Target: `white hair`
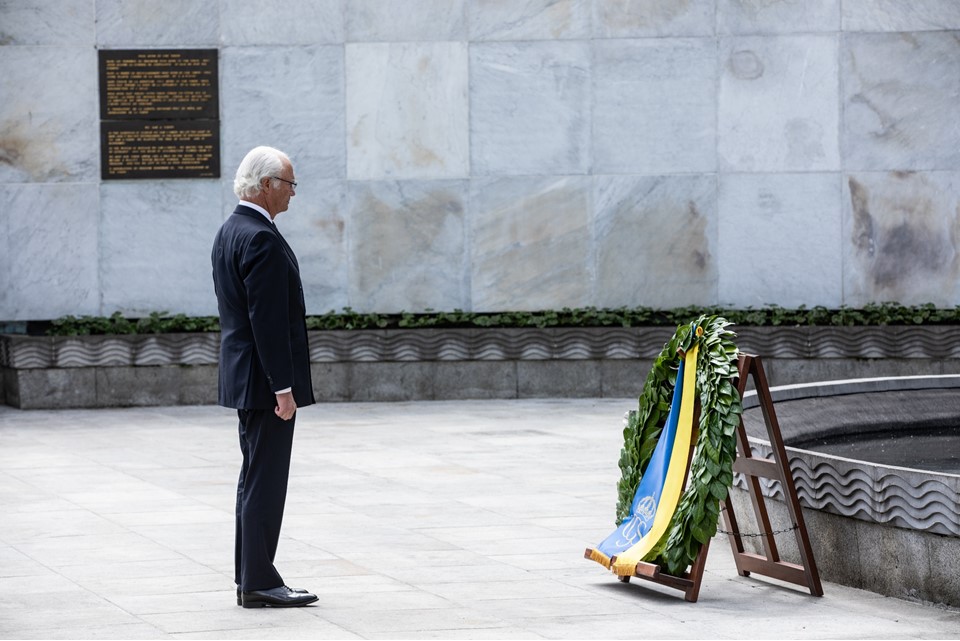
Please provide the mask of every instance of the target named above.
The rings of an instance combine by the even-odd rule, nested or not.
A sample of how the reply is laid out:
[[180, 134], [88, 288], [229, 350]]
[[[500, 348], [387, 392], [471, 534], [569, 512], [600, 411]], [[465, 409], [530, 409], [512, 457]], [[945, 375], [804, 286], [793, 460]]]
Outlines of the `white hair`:
[[234, 182], [234, 193], [241, 199], [257, 196], [261, 190], [261, 181], [265, 178], [273, 178], [283, 171], [283, 161], [290, 162], [289, 158], [283, 151], [267, 146], [259, 146], [249, 151], [241, 162], [237, 170]]

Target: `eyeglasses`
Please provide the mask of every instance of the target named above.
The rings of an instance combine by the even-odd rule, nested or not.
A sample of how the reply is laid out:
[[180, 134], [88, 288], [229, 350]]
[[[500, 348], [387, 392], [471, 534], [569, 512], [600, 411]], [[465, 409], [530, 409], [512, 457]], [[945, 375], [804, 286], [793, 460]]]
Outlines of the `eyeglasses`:
[[296, 189], [298, 183], [296, 181], [292, 181], [288, 180], [278, 177], [270, 177], [279, 180], [290, 185], [295, 189]]

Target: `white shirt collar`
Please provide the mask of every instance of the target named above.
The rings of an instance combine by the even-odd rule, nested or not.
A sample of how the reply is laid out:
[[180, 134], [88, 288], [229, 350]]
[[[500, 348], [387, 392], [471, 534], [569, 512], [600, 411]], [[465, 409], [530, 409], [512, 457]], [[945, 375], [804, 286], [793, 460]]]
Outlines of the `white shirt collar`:
[[240, 199], [239, 204], [253, 209], [260, 212], [272, 225], [273, 221], [268, 212], [262, 207], [254, 203]]

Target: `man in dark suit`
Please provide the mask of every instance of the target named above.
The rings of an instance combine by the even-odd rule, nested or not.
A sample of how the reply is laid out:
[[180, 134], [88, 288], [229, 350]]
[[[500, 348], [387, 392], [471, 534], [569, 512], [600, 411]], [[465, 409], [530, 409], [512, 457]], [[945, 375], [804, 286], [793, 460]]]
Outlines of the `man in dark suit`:
[[296, 409], [314, 403], [305, 320], [305, 306], [297, 259], [272, 220], [286, 210], [297, 185], [291, 161], [284, 153], [269, 147], [258, 147], [246, 154], [237, 171], [233, 189], [241, 202], [224, 222], [214, 241], [212, 256], [213, 275], [222, 334], [219, 367], [219, 405], [238, 410], [242, 465], [238, 484], [236, 510], [235, 572], [238, 605], [245, 607], [293, 607], [317, 601], [316, 595], [287, 587], [274, 565], [284, 510]]

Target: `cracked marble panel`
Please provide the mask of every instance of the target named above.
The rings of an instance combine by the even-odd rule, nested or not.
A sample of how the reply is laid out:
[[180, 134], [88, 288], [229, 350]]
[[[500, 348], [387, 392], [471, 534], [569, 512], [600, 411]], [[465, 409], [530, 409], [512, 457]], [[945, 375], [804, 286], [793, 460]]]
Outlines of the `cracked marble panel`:
[[710, 172], [716, 170], [716, 45], [712, 39], [654, 39], [597, 41], [594, 45], [593, 72], [594, 97], [593, 126], [593, 172], [598, 173], [636, 173], [659, 174], [678, 172]]
[[840, 20], [840, 0], [718, 0], [717, 15], [718, 31], [720, 35], [741, 34], [768, 34], [810, 32], [834, 32], [839, 30]]
[[339, 180], [319, 180], [298, 187], [296, 195], [291, 201], [288, 211], [279, 215], [276, 220], [277, 226], [296, 254], [300, 267], [301, 277], [308, 314], [323, 314], [332, 310], [338, 311], [349, 305], [347, 275], [348, 271], [346, 213], [346, 182]]
[[470, 95], [471, 167], [474, 176], [584, 174], [590, 170], [590, 46], [585, 41], [567, 42], [481, 43], [470, 47]]
[[591, 13], [592, 3], [588, 0], [470, 0], [469, 5], [470, 40], [545, 40], [589, 38], [591, 33]]
[[858, 170], [891, 170], [960, 169], [960, 41], [955, 33], [919, 33], [899, 34], [850, 34], [845, 37], [841, 61], [843, 92], [843, 144], [846, 168]]
[[[249, 150], [264, 143], [282, 150], [290, 156], [305, 187], [313, 180], [345, 177], [343, 71], [343, 59], [341, 46], [321, 45], [298, 47], [229, 47], [221, 50], [221, 155], [224, 178], [232, 179], [241, 160]], [[263, 78], [272, 78], [270, 83], [263, 82]]]
[[[344, 8], [342, 0], [260, 0], [253, 2], [246, 0], [220, 0], [220, 42], [225, 45], [280, 45], [289, 46], [299, 44], [311, 45], [340, 43], [344, 42]], [[264, 16], [276, 16], [278, 20], [263, 20]]]
[[96, 50], [91, 47], [25, 46], [11, 46], [0, 49], [0, 171], [0, 182], [84, 182], [97, 180], [99, 176], [99, 106]]
[[467, 308], [464, 240], [466, 181], [444, 180], [440, 181], [348, 182], [348, 223], [350, 230], [350, 303], [355, 309], [386, 312], [463, 309]]
[[798, 174], [727, 174], [720, 177], [719, 200], [718, 262], [720, 267], [719, 300], [721, 305], [761, 307], [774, 304], [786, 307], [823, 305], [834, 309], [842, 304], [841, 207], [839, 202], [840, 178], [837, 173], [802, 173]]
[[160, 180], [156, 181], [111, 181], [100, 185], [101, 233], [100, 263], [102, 295], [102, 313], [108, 315], [116, 311], [135, 316], [158, 312], [183, 313], [189, 315], [217, 315], [217, 309], [211, 274], [210, 254], [214, 238], [223, 218], [223, 206], [219, 184], [216, 180]]
[[714, 34], [716, 0], [594, 0], [594, 36], [602, 38], [623, 38], [665, 36], [710, 36]]
[[835, 170], [839, 168], [839, 139], [837, 37], [833, 35], [805, 35], [797, 36], [721, 38], [719, 54], [720, 74], [718, 128], [718, 152], [720, 169], [730, 171], [800, 171]]
[[219, 24], [219, 12], [216, 4], [206, 0], [96, 0], [96, 23], [97, 45], [109, 47], [136, 47], [159, 46], [179, 47], [203, 45], [213, 47], [218, 44]]
[[891, 32], [912, 31], [932, 31], [960, 29], [960, 4], [954, 0], [912, 0], [908, 2], [901, 0], [842, 0], [842, 21], [844, 31], [887, 31]]
[[597, 176], [595, 182], [596, 304], [601, 307], [640, 306], [667, 308], [697, 304], [704, 305], [715, 304], [717, 295], [717, 219], [716, 182], [713, 176]]
[[474, 180], [471, 185], [470, 214], [472, 310], [484, 311], [559, 309], [563, 307], [580, 307], [588, 304], [591, 285], [589, 215], [591, 200], [591, 180], [587, 177], [524, 177]]
[[94, 4], [88, 0], [0, 0], [0, 46], [15, 45], [55, 45], [59, 46], [78, 45], [93, 45], [95, 41], [95, 27]]
[[396, 43], [350, 44], [346, 46], [346, 68], [347, 174], [353, 180], [389, 178], [452, 178], [468, 176], [468, 69], [467, 46], [466, 42], [432, 42], [428, 43]]
[[99, 202], [96, 183], [73, 184], [0, 184], [0, 196], [4, 205], [4, 215], [0, 215], [0, 317], [6, 320], [36, 320], [53, 319], [65, 315], [99, 314], [98, 239]]
[[855, 306], [878, 301], [894, 301], [907, 305], [931, 303], [952, 308], [960, 298], [960, 171], [944, 172], [875, 172], [853, 173], [845, 177], [843, 188], [843, 264], [845, 304]]
[[390, 42], [466, 40], [465, 0], [362, 0], [350, 0], [346, 5], [346, 33], [348, 42]]

